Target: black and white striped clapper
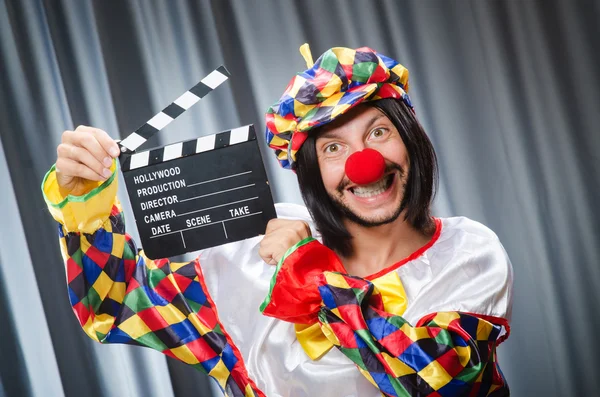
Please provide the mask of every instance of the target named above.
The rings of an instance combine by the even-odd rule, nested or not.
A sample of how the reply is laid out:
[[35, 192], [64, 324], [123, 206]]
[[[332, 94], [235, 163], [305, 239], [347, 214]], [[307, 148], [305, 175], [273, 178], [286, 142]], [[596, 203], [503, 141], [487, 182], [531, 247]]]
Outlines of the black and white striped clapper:
[[152, 259], [165, 258], [256, 236], [265, 232], [267, 222], [276, 216], [269, 185], [257, 142], [254, 127], [249, 125], [188, 141], [176, 143], [142, 152], [136, 152], [137, 148], [153, 135], [227, 79], [229, 75], [224, 67], [220, 67], [125, 139], [120, 142], [122, 153], [120, 159], [121, 167], [143, 248], [147, 256]]

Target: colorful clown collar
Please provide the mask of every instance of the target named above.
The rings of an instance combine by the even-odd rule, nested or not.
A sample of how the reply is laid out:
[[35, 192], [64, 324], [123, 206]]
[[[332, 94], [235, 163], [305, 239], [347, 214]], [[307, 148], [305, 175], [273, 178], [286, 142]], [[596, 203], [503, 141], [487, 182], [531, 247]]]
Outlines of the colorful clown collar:
[[412, 110], [412, 106], [408, 93], [408, 70], [397, 62], [367, 47], [355, 49], [336, 47], [328, 50], [313, 64], [308, 45], [304, 44], [300, 49], [307, 63], [308, 69], [292, 78], [279, 101], [270, 107], [266, 113], [266, 140], [270, 147], [274, 149], [280, 164], [285, 168], [291, 169], [295, 168], [296, 154], [306, 139], [308, 131], [313, 128], [330, 122], [340, 115], [364, 101], [371, 101], [386, 98], [402, 99]]

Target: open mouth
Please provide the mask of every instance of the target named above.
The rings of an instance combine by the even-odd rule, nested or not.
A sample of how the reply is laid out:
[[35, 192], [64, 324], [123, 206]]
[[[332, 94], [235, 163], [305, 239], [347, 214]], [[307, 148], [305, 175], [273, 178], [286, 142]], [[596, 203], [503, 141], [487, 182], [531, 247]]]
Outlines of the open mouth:
[[363, 198], [367, 198], [376, 196], [384, 192], [389, 189], [393, 182], [396, 173], [391, 173], [378, 181], [372, 184], [368, 185], [356, 186], [349, 188], [352, 194], [358, 197]]

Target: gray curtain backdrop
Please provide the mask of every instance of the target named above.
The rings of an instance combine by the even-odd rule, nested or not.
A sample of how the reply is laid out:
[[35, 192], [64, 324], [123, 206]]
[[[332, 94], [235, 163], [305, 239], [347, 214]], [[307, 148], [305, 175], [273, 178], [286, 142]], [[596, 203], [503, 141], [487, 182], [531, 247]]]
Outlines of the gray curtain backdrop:
[[[225, 64], [234, 77], [153, 139], [148, 147], [192, 138], [251, 123], [264, 130], [263, 111], [280, 96], [293, 74], [306, 68], [297, 47], [309, 41], [315, 58], [330, 46], [369, 46], [402, 62], [411, 72], [411, 95], [420, 118], [436, 147], [440, 166], [440, 186], [434, 209], [437, 216], [465, 215], [488, 225], [499, 235], [513, 262], [516, 279], [511, 338], [499, 349], [499, 360], [515, 396], [591, 396], [600, 393], [598, 355], [600, 348], [595, 334], [600, 328], [600, 232], [598, 211], [600, 175], [600, 1], [473, 1], [211, 0], [183, 1], [0, 0], [0, 209], [0, 396], [210, 396], [210, 382], [196, 371], [150, 350], [126, 346], [102, 346], [85, 337], [70, 309], [54, 223], [47, 212], [38, 185], [53, 162], [62, 131], [83, 124], [103, 128], [115, 138], [123, 138], [218, 65]], [[281, 170], [261, 139], [261, 143], [276, 201], [301, 202], [294, 174]]]

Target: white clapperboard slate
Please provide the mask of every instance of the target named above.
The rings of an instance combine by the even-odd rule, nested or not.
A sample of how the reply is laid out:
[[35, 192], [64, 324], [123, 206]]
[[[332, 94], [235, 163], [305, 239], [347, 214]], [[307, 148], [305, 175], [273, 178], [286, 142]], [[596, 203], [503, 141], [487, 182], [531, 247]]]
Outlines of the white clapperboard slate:
[[135, 152], [139, 146], [223, 82], [230, 76], [227, 70], [221, 66], [122, 141], [120, 163], [144, 252], [151, 259], [164, 258], [245, 239], [264, 233], [268, 220], [277, 217], [253, 125], [236, 128], [224, 132], [141, 152]]

